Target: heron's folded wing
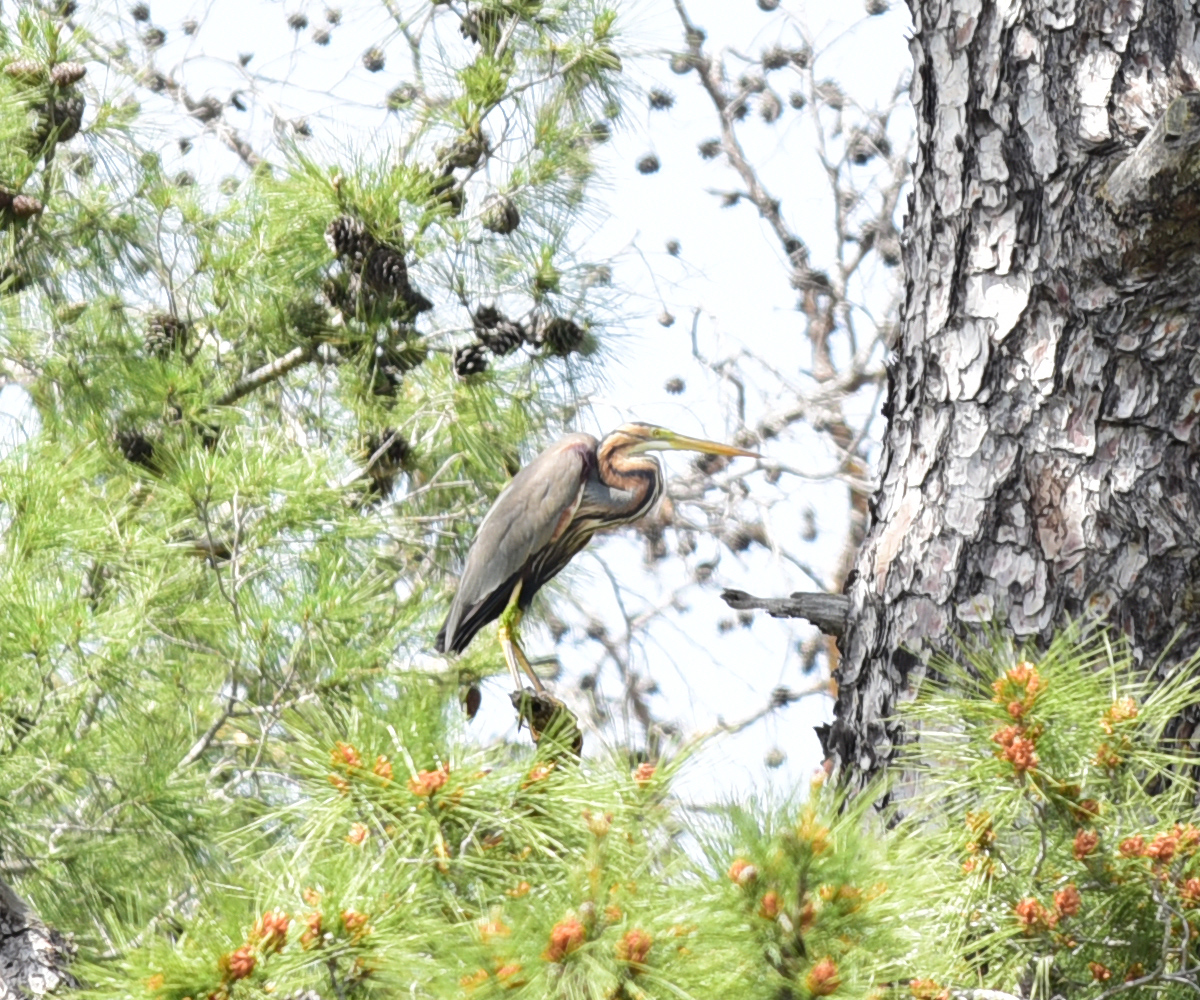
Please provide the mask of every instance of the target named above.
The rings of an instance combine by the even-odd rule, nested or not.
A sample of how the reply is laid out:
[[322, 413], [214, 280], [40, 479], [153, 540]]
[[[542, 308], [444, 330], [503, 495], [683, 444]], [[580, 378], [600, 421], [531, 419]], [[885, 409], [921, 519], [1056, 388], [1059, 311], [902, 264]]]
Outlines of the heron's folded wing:
[[590, 463], [594, 460], [595, 439], [588, 435], [577, 434], [565, 437], [540, 454], [528, 465], [521, 469], [501, 493], [481, 524], [470, 550], [461, 580], [440, 639], [443, 649], [455, 648], [455, 632], [464, 618], [521, 570], [531, 558], [549, 544], [565, 519], [569, 518], [578, 504]]

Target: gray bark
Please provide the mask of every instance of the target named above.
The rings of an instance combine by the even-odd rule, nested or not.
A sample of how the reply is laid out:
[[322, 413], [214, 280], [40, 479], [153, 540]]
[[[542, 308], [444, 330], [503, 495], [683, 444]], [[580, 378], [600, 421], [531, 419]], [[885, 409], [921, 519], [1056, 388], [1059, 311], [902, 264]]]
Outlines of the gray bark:
[[61, 939], [42, 922], [15, 892], [0, 881], [0, 1000], [20, 1000], [27, 997], [39, 997], [71, 982], [64, 969], [69, 956], [69, 943]]
[[[822, 734], [827, 752], [857, 780], [886, 763], [904, 735], [889, 717], [913, 670], [954, 635], [995, 622], [1018, 639], [1044, 640], [1069, 617], [1099, 616], [1125, 635], [1144, 664], [1200, 647], [1200, 321], [1193, 301], [1200, 284], [1200, 108], [1188, 93], [1200, 88], [1200, 11], [1188, 0], [910, 0], [919, 152], [905, 233], [906, 298], [892, 376], [880, 486], [847, 593], [852, 600], [840, 669], [836, 721]], [[1183, 719], [1179, 736], [1191, 738], [1194, 726]]]

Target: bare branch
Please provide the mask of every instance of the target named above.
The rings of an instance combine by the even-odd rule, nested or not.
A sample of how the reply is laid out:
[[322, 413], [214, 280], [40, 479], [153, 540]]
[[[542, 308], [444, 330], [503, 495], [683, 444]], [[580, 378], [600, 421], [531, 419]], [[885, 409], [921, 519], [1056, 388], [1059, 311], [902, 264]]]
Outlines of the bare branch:
[[240, 379], [216, 400], [214, 405], [221, 406], [230, 405], [265, 385], [282, 377], [289, 372], [312, 359], [315, 353], [314, 348], [310, 345], [303, 345], [293, 349], [286, 354], [247, 374]]
[[825, 634], [839, 637], [844, 633], [851, 600], [845, 595], [795, 592], [788, 598], [759, 598], [739, 590], [727, 589], [720, 596], [731, 608], [738, 610], [763, 609], [776, 618], [804, 618], [814, 624]]
[[730, 163], [741, 177], [747, 188], [746, 194], [779, 239], [793, 268], [793, 285], [799, 289], [829, 289], [830, 282], [826, 273], [811, 268], [809, 252], [804, 242], [789, 229], [782, 216], [779, 200], [773, 197], [761, 182], [756, 172], [750, 164], [733, 127], [735, 109], [749, 95], [747, 90], [731, 98], [725, 91], [718, 63], [705, 53], [699, 43], [690, 41], [704, 37], [690, 20], [681, 0], [673, 0], [689, 41], [693, 66], [704, 88], [719, 113], [722, 147]]

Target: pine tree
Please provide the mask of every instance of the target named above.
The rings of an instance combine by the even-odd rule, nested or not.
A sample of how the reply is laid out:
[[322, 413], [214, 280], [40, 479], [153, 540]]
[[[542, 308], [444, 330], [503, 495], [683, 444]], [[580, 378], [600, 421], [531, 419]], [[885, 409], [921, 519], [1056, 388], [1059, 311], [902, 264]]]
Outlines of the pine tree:
[[[286, 145], [271, 163], [223, 125], [223, 106], [138, 69], [139, 78], [228, 140], [248, 169], [235, 185], [170, 177], [137, 108], [87, 84], [93, 65], [133, 73], [124, 52], [67, 23], [74, 6], [22, 11], [0, 39], [0, 377], [22, 386], [37, 410], [29, 439], [0, 459], [0, 992], [157, 1000], [347, 1000], [370, 997], [940, 997], [975, 988], [1097, 997], [1125, 985], [1180, 997], [1196, 990], [1200, 871], [1183, 750], [1165, 740], [1171, 720], [1200, 706], [1190, 660], [1163, 685], [1139, 680], [1131, 654], [1070, 630], [1045, 655], [997, 643], [938, 665], [905, 721], [924, 734], [890, 780], [920, 772], [919, 795], [891, 816], [872, 813], [875, 791], [850, 801], [820, 781], [797, 800], [692, 813], [674, 799], [671, 785], [701, 740], [662, 760], [634, 762], [615, 752], [572, 753], [572, 733], [482, 747], [467, 738], [458, 700], [478, 701], [477, 680], [504, 667], [485, 641], [453, 664], [427, 655], [429, 641], [472, 528], [523, 456], [567, 425], [572, 377], [605, 347], [599, 285], [567, 250], [571, 221], [586, 208], [594, 138], [621, 114], [615, 17], [603, 7], [490, 1], [469, 7], [432, 6], [471, 46], [443, 67], [457, 89], [446, 102], [385, 99], [407, 137], [403, 158], [352, 150], [330, 163]], [[532, 125], [502, 135], [491, 116]], [[484, 180], [482, 163], [517, 165]]]

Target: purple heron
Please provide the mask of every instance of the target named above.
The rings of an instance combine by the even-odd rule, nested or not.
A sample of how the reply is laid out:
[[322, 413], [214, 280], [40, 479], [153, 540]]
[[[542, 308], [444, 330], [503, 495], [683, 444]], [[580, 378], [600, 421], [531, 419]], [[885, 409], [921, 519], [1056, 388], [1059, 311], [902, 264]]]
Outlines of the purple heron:
[[499, 495], [479, 526], [448, 614], [435, 642], [437, 651], [461, 653], [484, 626], [499, 618], [499, 640], [516, 688], [520, 690], [522, 669], [540, 694], [544, 689], [520, 647], [517, 629], [538, 590], [562, 570], [596, 532], [637, 521], [649, 512], [662, 493], [664, 480], [660, 462], [647, 451], [682, 450], [729, 456], [759, 457], [756, 453], [721, 443], [682, 436], [661, 427], [628, 422], [599, 441], [589, 434], [569, 434], [550, 446], [516, 474]]

